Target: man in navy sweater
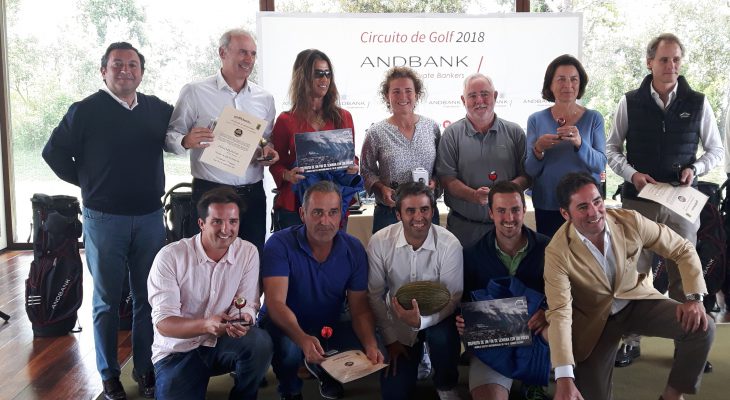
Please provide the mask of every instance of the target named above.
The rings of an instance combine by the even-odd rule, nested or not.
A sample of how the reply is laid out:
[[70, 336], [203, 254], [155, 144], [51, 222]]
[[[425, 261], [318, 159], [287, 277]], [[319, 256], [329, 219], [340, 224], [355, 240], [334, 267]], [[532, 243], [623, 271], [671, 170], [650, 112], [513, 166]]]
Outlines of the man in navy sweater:
[[110, 44], [102, 58], [100, 71], [105, 85], [96, 93], [72, 105], [50, 137], [42, 153], [45, 160], [58, 177], [81, 188], [84, 221], [83, 225], [87, 264], [93, 278], [93, 317], [97, 367], [103, 381], [105, 399], [113, 400], [125, 399], [126, 395], [119, 379], [120, 367], [117, 358], [118, 309], [122, 295], [122, 283], [128, 273], [133, 302], [132, 346], [135, 366], [132, 377], [138, 382], [140, 395], [149, 398], [154, 398], [154, 372], [151, 360], [153, 333], [146, 283], [153, 259], [165, 242], [161, 197], [164, 192], [164, 173], [162, 152], [168, 123], [173, 107], [157, 98], [136, 92], [143, 76], [145, 59], [133, 46], [125, 42]]
[[[544, 293], [543, 269], [544, 265], [544, 253], [550, 239], [546, 236], [536, 232], [523, 225], [526, 208], [524, 195], [520, 186], [510, 181], [502, 181], [495, 184], [488, 193], [489, 217], [494, 221], [495, 229], [490, 231], [472, 246], [464, 249], [464, 288], [462, 301], [472, 301], [471, 295], [472, 291], [484, 289], [492, 279], [510, 276], [517, 278], [527, 287], [539, 293]], [[469, 384], [470, 392], [473, 399], [508, 400], [513, 379], [501, 374], [481, 361], [473, 355], [470, 359]], [[537, 334], [546, 332], [547, 324], [544, 311], [541, 307], [528, 322], [528, 327]], [[541, 386], [523, 385], [524, 397], [534, 399], [548, 399]], [[464, 327], [464, 318], [457, 314], [456, 321], [457, 328], [462, 335]]]

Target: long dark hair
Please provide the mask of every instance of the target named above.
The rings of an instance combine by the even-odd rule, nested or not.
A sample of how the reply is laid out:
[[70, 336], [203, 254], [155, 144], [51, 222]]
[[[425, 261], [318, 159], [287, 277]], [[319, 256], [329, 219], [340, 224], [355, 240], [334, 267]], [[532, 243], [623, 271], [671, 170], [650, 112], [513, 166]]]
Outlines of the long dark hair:
[[[291, 104], [290, 112], [297, 116], [301, 121], [306, 121], [311, 114], [311, 97], [310, 95], [313, 91], [314, 69], [314, 62], [318, 60], [323, 60], [327, 63], [331, 72], [330, 79], [330, 83], [327, 94], [323, 97], [322, 112], [322, 116], [326, 121], [329, 120], [333, 121], [336, 128], [342, 128], [342, 118], [340, 112], [338, 91], [335, 82], [335, 76], [332, 64], [328, 56], [324, 53], [316, 49], [308, 49], [299, 54], [304, 57], [299, 67], [294, 69], [290, 86], [289, 93]], [[298, 55], [297, 61], [301, 60]]]

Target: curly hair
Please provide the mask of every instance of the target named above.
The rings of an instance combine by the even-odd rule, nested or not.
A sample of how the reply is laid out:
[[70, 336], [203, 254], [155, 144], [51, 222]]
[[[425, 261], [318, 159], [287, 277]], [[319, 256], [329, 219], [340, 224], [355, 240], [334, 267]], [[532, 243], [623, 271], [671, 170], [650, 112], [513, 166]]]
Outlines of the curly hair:
[[380, 83], [380, 94], [389, 111], [391, 107], [388, 98], [389, 91], [391, 82], [396, 79], [403, 78], [408, 78], [412, 80], [416, 96], [416, 102], [418, 102], [425, 93], [423, 82], [417, 73], [409, 67], [397, 66], [386, 71], [384, 80]]

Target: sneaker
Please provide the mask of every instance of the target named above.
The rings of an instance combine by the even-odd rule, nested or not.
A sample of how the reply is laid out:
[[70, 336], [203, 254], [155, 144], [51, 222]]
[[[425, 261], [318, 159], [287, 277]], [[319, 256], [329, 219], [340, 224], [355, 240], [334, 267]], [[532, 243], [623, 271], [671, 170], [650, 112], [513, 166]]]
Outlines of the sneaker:
[[615, 362], [615, 367], [622, 368], [620, 367], [625, 367], [633, 363], [634, 360], [640, 356], [640, 347], [626, 344], [622, 344], [619, 348], [616, 355]]
[[524, 400], [550, 400], [550, 398], [547, 394], [542, 386], [530, 385], [523, 385], [522, 390], [522, 395]]
[[320, 395], [325, 399], [331, 399], [333, 400], [342, 398], [344, 394], [344, 388], [341, 383], [337, 381], [324, 371], [319, 365], [310, 363], [305, 361], [304, 364], [307, 370], [318, 380]]
[[103, 381], [104, 399], [107, 400], [126, 400], [127, 398], [123, 386], [120, 381], [118, 377], [114, 377]]
[[139, 395], [145, 398], [155, 398], [155, 376], [154, 371], [150, 371], [145, 374], [140, 375], [133, 369], [132, 375], [133, 379], [138, 385], [138, 391]]
[[438, 395], [440, 400], [461, 400], [461, 398], [458, 392], [454, 387], [453, 389], [445, 390], [437, 390]]

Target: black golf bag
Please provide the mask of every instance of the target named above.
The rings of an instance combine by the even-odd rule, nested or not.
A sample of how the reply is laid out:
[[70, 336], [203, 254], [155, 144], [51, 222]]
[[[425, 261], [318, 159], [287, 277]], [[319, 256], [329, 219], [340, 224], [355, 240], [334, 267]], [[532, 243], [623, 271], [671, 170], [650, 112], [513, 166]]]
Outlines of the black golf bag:
[[198, 232], [197, 222], [193, 218], [193, 214], [192, 193], [189, 191], [176, 191], [181, 188], [193, 188], [190, 183], [184, 182], [175, 185], [166, 192], [163, 198], [164, 212], [164, 219], [167, 243], [171, 243], [181, 239], [191, 237]]
[[82, 235], [81, 224], [78, 218], [80, 207], [78, 200], [73, 196], [34, 194], [32, 198], [33, 222], [33, 240], [34, 260], [31, 265], [29, 276], [26, 282], [26, 309], [35, 336], [62, 336], [72, 331], [77, 319], [77, 313], [82, 301], [82, 264], [79, 253], [78, 238]]
[[[700, 225], [697, 235], [696, 249], [702, 264], [703, 273], [709, 296], [705, 297], [705, 306], [708, 311], [713, 309], [715, 305], [715, 294], [723, 289], [726, 284], [727, 265], [727, 236], [721, 212], [721, 205], [722, 199], [720, 186], [713, 183], [699, 181], [698, 189], [709, 197], [700, 214]], [[666, 271], [666, 263], [663, 258], [655, 255], [652, 265], [654, 275], [654, 287], [662, 293], [668, 289], [668, 279]]]

